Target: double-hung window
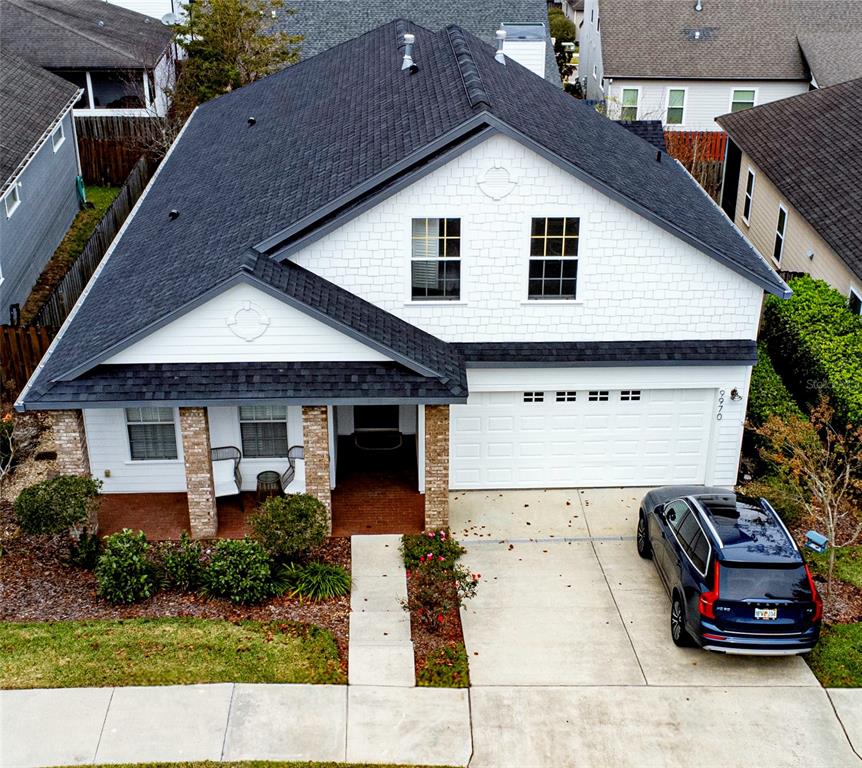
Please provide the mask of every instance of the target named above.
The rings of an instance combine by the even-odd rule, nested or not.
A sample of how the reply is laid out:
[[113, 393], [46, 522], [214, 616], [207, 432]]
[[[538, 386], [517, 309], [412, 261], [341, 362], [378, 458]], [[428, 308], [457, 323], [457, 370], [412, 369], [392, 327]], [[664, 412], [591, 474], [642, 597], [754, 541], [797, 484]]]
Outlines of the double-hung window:
[[287, 406], [271, 405], [258, 405], [254, 406], [240, 406], [239, 415], [243, 457], [248, 458], [285, 458], [288, 454]]
[[414, 301], [431, 300], [458, 300], [460, 296], [461, 263], [460, 254], [460, 219], [419, 218], [412, 220], [411, 267], [411, 296]]
[[134, 461], [159, 460], [174, 460], [178, 457], [174, 410], [168, 407], [141, 407], [139, 408], [126, 408], [125, 412], [130, 449], [130, 458]]
[[731, 112], [739, 112], [753, 107], [755, 103], [755, 90], [751, 89], [734, 89], [732, 93]]
[[620, 119], [634, 121], [638, 119], [639, 92], [639, 88], [622, 88], [622, 102]]
[[577, 294], [578, 247], [579, 239], [579, 218], [532, 218], [528, 287], [528, 299], [561, 299], [574, 300]]
[[684, 122], [685, 105], [686, 93], [685, 89], [669, 88], [667, 94], [666, 124], [671, 125], [682, 125]]
[[780, 264], [783, 253], [787, 224], [787, 210], [783, 205], [779, 205], [778, 217], [773, 252], [773, 258], [777, 264]]
[[755, 173], [750, 167], [747, 172], [747, 176], [744, 201], [742, 218], [745, 223], [749, 225], [753, 201], [753, 196], [755, 184]]

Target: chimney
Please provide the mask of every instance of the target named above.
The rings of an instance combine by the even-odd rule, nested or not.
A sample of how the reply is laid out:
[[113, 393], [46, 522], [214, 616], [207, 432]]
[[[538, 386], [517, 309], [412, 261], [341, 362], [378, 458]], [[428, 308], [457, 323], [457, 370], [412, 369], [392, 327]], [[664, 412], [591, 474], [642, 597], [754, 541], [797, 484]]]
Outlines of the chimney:
[[407, 70], [413, 68], [414, 64], [412, 56], [415, 39], [414, 35], [410, 33], [405, 33], [403, 37], [405, 46], [404, 51], [404, 55], [401, 70]]
[[506, 64], [503, 48], [507, 33], [505, 29], [499, 29], [496, 31], [497, 49], [495, 55], [495, 60], [504, 65]]

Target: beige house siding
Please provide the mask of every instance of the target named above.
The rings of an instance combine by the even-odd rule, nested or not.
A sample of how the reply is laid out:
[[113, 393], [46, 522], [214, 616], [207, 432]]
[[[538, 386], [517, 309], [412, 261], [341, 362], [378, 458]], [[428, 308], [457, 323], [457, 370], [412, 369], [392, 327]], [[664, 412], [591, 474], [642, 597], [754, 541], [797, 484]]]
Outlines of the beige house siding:
[[[852, 288], [858, 295], [862, 295], [862, 283], [808, 223], [782, 196], [779, 191], [752, 161], [747, 154], [743, 152], [741, 161], [735, 223], [743, 233], [770, 264], [782, 270], [804, 272], [826, 281], [847, 297]], [[787, 224], [783, 254], [779, 266], [772, 258], [780, 204], [788, 210]], [[749, 223], [743, 220], [746, 185], [749, 168], [755, 172], [755, 182]], [[808, 254], [813, 251], [813, 260]]]

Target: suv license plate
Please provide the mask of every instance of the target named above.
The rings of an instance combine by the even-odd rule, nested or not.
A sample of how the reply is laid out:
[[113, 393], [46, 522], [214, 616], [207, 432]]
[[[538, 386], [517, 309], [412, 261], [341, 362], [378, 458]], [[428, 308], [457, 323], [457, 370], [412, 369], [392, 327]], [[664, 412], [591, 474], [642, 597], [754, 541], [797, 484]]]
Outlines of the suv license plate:
[[773, 608], [769, 609], [755, 608], [754, 611], [754, 618], [761, 620], [773, 620], [777, 618], [777, 609]]

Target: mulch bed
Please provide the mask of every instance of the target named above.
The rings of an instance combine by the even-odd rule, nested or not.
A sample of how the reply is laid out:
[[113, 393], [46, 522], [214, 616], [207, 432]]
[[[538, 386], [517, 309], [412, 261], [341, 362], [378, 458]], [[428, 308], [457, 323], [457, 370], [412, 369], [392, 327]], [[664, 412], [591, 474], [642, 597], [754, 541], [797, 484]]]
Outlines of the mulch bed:
[[[0, 543], [2, 550], [0, 561], [0, 620], [21, 622], [143, 618], [190, 617], [229, 620], [289, 621], [316, 625], [330, 631], [338, 644], [343, 670], [347, 671], [350, 595], [320, 603], [285, 597], [274, 598], [259, 605], [238, 606], [222, 599], [209, 599], [199, 595], [164, 589], [146, 601], [130, 605], [113, 605], [96, 596], [96, 582], [93, 573], [66, 562], [67, 546], [53, 537], [21, 535], [15, 523], [11, 504], [4, 500], [0, 505]], [[350, 539], [332, 538], [311, 554], [313, 559], [341, 565], [350, 571]], [[207, 541], [204, 545], [205, 556], [212, 547]]]

